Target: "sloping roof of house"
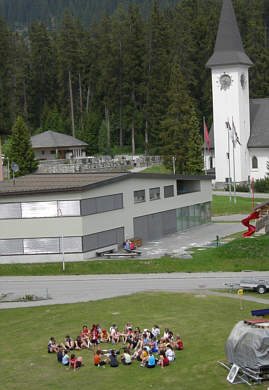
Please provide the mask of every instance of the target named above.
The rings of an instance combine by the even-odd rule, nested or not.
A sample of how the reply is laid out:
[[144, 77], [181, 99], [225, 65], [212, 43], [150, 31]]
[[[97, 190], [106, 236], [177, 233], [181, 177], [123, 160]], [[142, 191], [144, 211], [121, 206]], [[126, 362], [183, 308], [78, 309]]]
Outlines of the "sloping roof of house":
[[62, 148], [66, 147], [70, 148], [75, 147], [86, 147], [87, 145], [88, 144], [71, 136], [49, 130], [47, 131], [46, 131], [31, 137], [31, 140], [33, 149], [42, 148]]
[[248, 148], [265, 148], [269, 147], [269, 98], [262, 99], [250, 99], [250, 137], [248, 143]]
[[214, 52], [210, 59], [208, 61], [206, 65], [208, 67], [212, 67], [224, 65], [237, 65], [241, 64], [250, 66], [254, 64], [253, 63], [246, 54], [244, 50], [239, 29], [237, 23], [236, 18], [231, 0], [223, 0], [223, 2], [220, 19]]
[[163, 174], [139, 173], [107, 173], [88, 173], [66, 174], [33, 174], [19, 177], [15, 179], [15, 186], [11, 180], [0, 182], [0, 197], [14, 195], [23, 195], [37, 193], [35, 194], [58, 192], [66, 192], [70, 191], [75, 192], [80, 192], [110, 184], [124, 180], [133, 178], [154, 179], [166, 179], [197, 180], [211, 180], [214, 178], [210, 175], [202, 176], [171, 175]]

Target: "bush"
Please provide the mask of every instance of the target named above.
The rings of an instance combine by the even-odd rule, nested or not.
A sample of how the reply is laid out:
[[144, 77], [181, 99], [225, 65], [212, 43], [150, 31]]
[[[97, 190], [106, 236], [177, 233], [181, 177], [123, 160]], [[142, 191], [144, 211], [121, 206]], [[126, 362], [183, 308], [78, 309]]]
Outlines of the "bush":
[[236, 186], [236, 191], [239, 192], [249, 192], [249, 185], [247, 184], [239, 184], [237, 185]]
[[[239, 192], [249, 192], [249, 185], [247, 184], [237, 184], [236, 187], [236, 191]], [[225, 187], [225, 191], [229, 191], [229, 185], [226, 185]], [[231, 191], [235, 190], [234, 189], [233, 183], [231, 183]]]
[[254, 184], [254, 188], [256, 192], [265, 193], [269, 193], [269, 177], [266, 177], [262, 179], [257, 179]]

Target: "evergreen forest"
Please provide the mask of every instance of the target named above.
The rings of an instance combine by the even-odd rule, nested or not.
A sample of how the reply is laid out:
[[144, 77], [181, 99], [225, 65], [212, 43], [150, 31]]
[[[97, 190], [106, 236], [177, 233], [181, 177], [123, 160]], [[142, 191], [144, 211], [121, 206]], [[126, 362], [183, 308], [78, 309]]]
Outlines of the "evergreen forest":
[[[177, 172], [182, 173], [199, 173], [201, 169], [202, 124], [204, 115], [210, 128], [212, 119], [211, 75], [205, 64], [213, 53], [221, 7], [221, 0], [186, 0], [176, 1], [140, 0], [121, 3], [116, 0], [53, 0], [0, 0], [0, 7], [3, 17], [0, 22], [0, 134], [8, 136], [18, 117], [22, 118], [32, 135], [47, 130], [51, 130], [72, 135], [88, 143], [88, 154], [148, 153], [164, 155], [168, 166], [172, 156], [176, 156]], [[254, 65], [250, 70], [250, 97], [255, 98], [269, 97], [269, 54], [268, 41], [269, 5], [267, 0], [233, 0], [234, 6], [245, 49]], [[13, 28], [18, 23], [28, 28], [24, 33]]]

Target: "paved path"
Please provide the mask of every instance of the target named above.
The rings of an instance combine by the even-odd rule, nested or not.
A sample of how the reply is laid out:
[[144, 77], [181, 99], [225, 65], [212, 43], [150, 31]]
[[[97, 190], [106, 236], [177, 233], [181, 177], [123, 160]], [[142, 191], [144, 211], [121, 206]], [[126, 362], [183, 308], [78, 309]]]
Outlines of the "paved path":
[[[186, 232], [178, 232], [154, 241], [143, 244], [141, 257], [144, 259], [157, 258], [167, 255], [174, 257], [178, 257], [185, 253], [187, 248], [206, 246], [215, 241], [217, 235], [222, 238], [235, 233], [246, 231], [246, 228], [239, 222], [232, 222], [230, 223], [226, 222], [224, 223], [213, 223], [205, 225], [201, 225], [185, 231]], [[225, 219], [221, 219], [222, 222]]]
[[[247, 214], [231, 214], [233, 215], [216, 216], [212, 217], [212, 221], [215, 222], [223, 221], [232, 222], [241, 222], [241, 220], [247, 217]], [[245, 226], [241, 225], [243, 229], [245, 228], [243, 227]]]
[[[254, 193], [254, 199], [255, 198], [262, 198], [269, 199], [269, 193]], [[214, 195], [221, 196], [229, 196], [229, 192], [227, 191], [212, 191], [213, 196]], [[252, 194], [244, 192], [237, 192], [235, 196], [242, 197], [252, 198], [253, 196]], [[233, 191], [232, 193], [232, 199], [233, 197]]]
[[[238, 273], [226, 272], [220, 272], [216, 273], [193, 273], [151, 274], [97, 275], [69, 276], [13, 277], [0, 277], [0, 293], [13, 293], [17, 296], [23, 296], [26, 294], [34, 294], [38, 296], [45, 296], [47, 292], [53, 299], [34, 302], [16, 302], [0, 303], [0, 308], [5, 309], [10, 308], [39, 306], [69, 303], [93, 301], [101, 299], [132, 294], [137, 292], [152, 291], [185, 292], [190, 292], [197, 291], [206, 293], [210, 289], [220, 289], [225, 288], [223, 284], [229, 282], [238, 283], [243, 277], [253, 277], [257, 276], [269, 278], [269, 272], [242, 272]], [[255, 300], [269, 305], [269, 295], [267, 299], [260, 298], [255, 298]], [[253, 300], [254, 297], [244, 297], [244, 299]]]

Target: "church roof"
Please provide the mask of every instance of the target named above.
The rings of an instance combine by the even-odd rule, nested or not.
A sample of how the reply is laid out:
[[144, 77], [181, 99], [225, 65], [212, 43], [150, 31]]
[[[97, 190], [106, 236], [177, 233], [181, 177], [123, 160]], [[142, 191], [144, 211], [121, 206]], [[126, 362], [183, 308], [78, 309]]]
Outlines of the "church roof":
[[253, 63], [246, 54], [244, 50], [235, 14], [232, 3], [232, 0], [223, 0], [223, 2], [220, 19], [214, 52], [209, 60], [206, 65], [208, 67], [220, 66], [225, 65], [239, 65], [239, 64], [251, 66]]
[[37, 148], [46, 148], [50, 147], [54, 148], [67, 147], [86, 147], [87, 145], [86, 143], [71, 136], [49, 130], [47, 131], [46, 131], [31, 137], [32, 146], [34, 149]]
[[250, 137], [248, 143], [248, 148], [268, 148], [269, 146], [269, 98], [262, 99], [250, 99]]

